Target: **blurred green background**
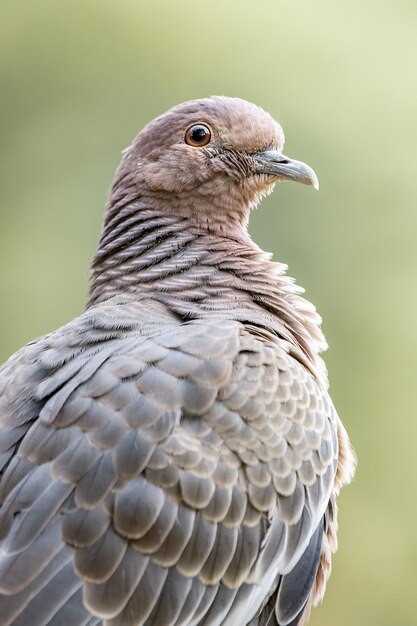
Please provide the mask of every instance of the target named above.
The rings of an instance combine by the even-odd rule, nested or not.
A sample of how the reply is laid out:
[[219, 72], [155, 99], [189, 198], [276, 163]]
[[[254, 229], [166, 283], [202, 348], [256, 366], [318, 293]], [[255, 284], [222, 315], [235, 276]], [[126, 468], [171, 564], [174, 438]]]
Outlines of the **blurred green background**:
[[417, 553], [417, 393], [417, 246], [416, 157], [417, 133], [417, 5], [415, 1], [353, 0], [341, 4], [333, 0], [137, 1], [74, 0], [70, 2], [3, 0], [0, 11], [1, 142], [0, 147], [0, 353], [1, 361], [26, 342], [67, 322], [84, 308], [89, 265], [98, 237], [106, 194], [122, 150], [145, 123], [177, 102], [213, 94], [237, 95], [261, 105], [283, 124], [287, 137], [286, 154], [310, 163], [320, 175], [321, 192], [291, 184], [279, 186], [252, 216], [251, 232], [255, 240], [286, 264], [324, 317], [324, 329], [331, 347], [326, 356], [334, 401], [348, 428], [360, 460], [356, 480], [340, 497], [340, 544], [324, 605], [313, 613], [312, 626], [406, 626], [416, 625]]

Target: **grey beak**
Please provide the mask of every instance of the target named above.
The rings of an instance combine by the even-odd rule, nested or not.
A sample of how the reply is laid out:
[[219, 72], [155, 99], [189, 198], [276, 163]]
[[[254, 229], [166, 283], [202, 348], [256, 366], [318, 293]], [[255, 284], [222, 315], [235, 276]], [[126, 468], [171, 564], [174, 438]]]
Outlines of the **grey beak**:
[[257, 165], [257, 173], [270, 175], [275, 177], [279, 180], [292, 180], [307, 185], [311, 185], [318, 190], [319, 186], [318, 177], [312, 168], [303, 162], [291, 159], [285, 156], [276, 150], [268, 150], [251, 155]]

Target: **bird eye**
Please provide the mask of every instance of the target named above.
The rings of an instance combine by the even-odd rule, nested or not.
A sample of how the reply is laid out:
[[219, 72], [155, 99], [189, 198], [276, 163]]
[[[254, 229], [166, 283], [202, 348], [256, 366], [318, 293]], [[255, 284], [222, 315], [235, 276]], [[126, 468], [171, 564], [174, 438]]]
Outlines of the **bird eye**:
[[186, 131], [185, 136], [185, 142], [189, 145], [195, 147], [202, 147], [208, 144], [212, 137], [212, 132], [210, 128], [206, 125], [202, 124], [197, 124], [192, 126]]

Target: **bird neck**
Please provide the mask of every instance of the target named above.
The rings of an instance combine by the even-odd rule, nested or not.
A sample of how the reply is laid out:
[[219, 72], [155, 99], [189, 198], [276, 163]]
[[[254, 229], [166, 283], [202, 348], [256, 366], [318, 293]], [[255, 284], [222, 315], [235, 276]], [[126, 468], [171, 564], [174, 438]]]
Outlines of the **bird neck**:
[[253, 243], [245, 229], [237, 230], [232, 236], [211, 233], [186, 219], [148, 208], [134, 202], [125, 205], [116, 212], [108, 212], [98, 249], [92, 264], [92, 277], [88, 307], [116, 298], [128, 302], [150, 298], [162, 302], [184, 320], [208, 317], [236, 319], [265, 329], [278, 335], [303, 352], [311, 363], [315, 364], [319, 352], [325, 348], [325, 341], [319, 327], [321, 321], [314, 308], [299, 295], [301, 291], [285, 273], [286, 266], [270, 261], [270, 255], [264, 252]]

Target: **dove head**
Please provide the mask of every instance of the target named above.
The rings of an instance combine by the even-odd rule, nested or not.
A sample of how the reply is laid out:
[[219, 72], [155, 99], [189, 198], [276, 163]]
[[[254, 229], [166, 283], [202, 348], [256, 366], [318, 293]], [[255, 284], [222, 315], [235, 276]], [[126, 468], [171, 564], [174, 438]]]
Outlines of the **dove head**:
[[124, 187], [129, 188], [129, 192], [155, 208], [178, 214], [210, 229], [226, 229], [231, 223], [246, 226], [250, 209], [257, 205], [262, 196], [271, 192], [276, 182], [280, 180], [291, 180], [318, 187], [317, 177], [312, 169], [303, 163], [283, 156], [284, 136], [282, 128], [270, 115], [257, 106], [238, 98], [217, 96], [205, 99], [191, 101], [178, 105], [149, 123], [126, 151], [112, 188], [110, 203], [122, 196]]

